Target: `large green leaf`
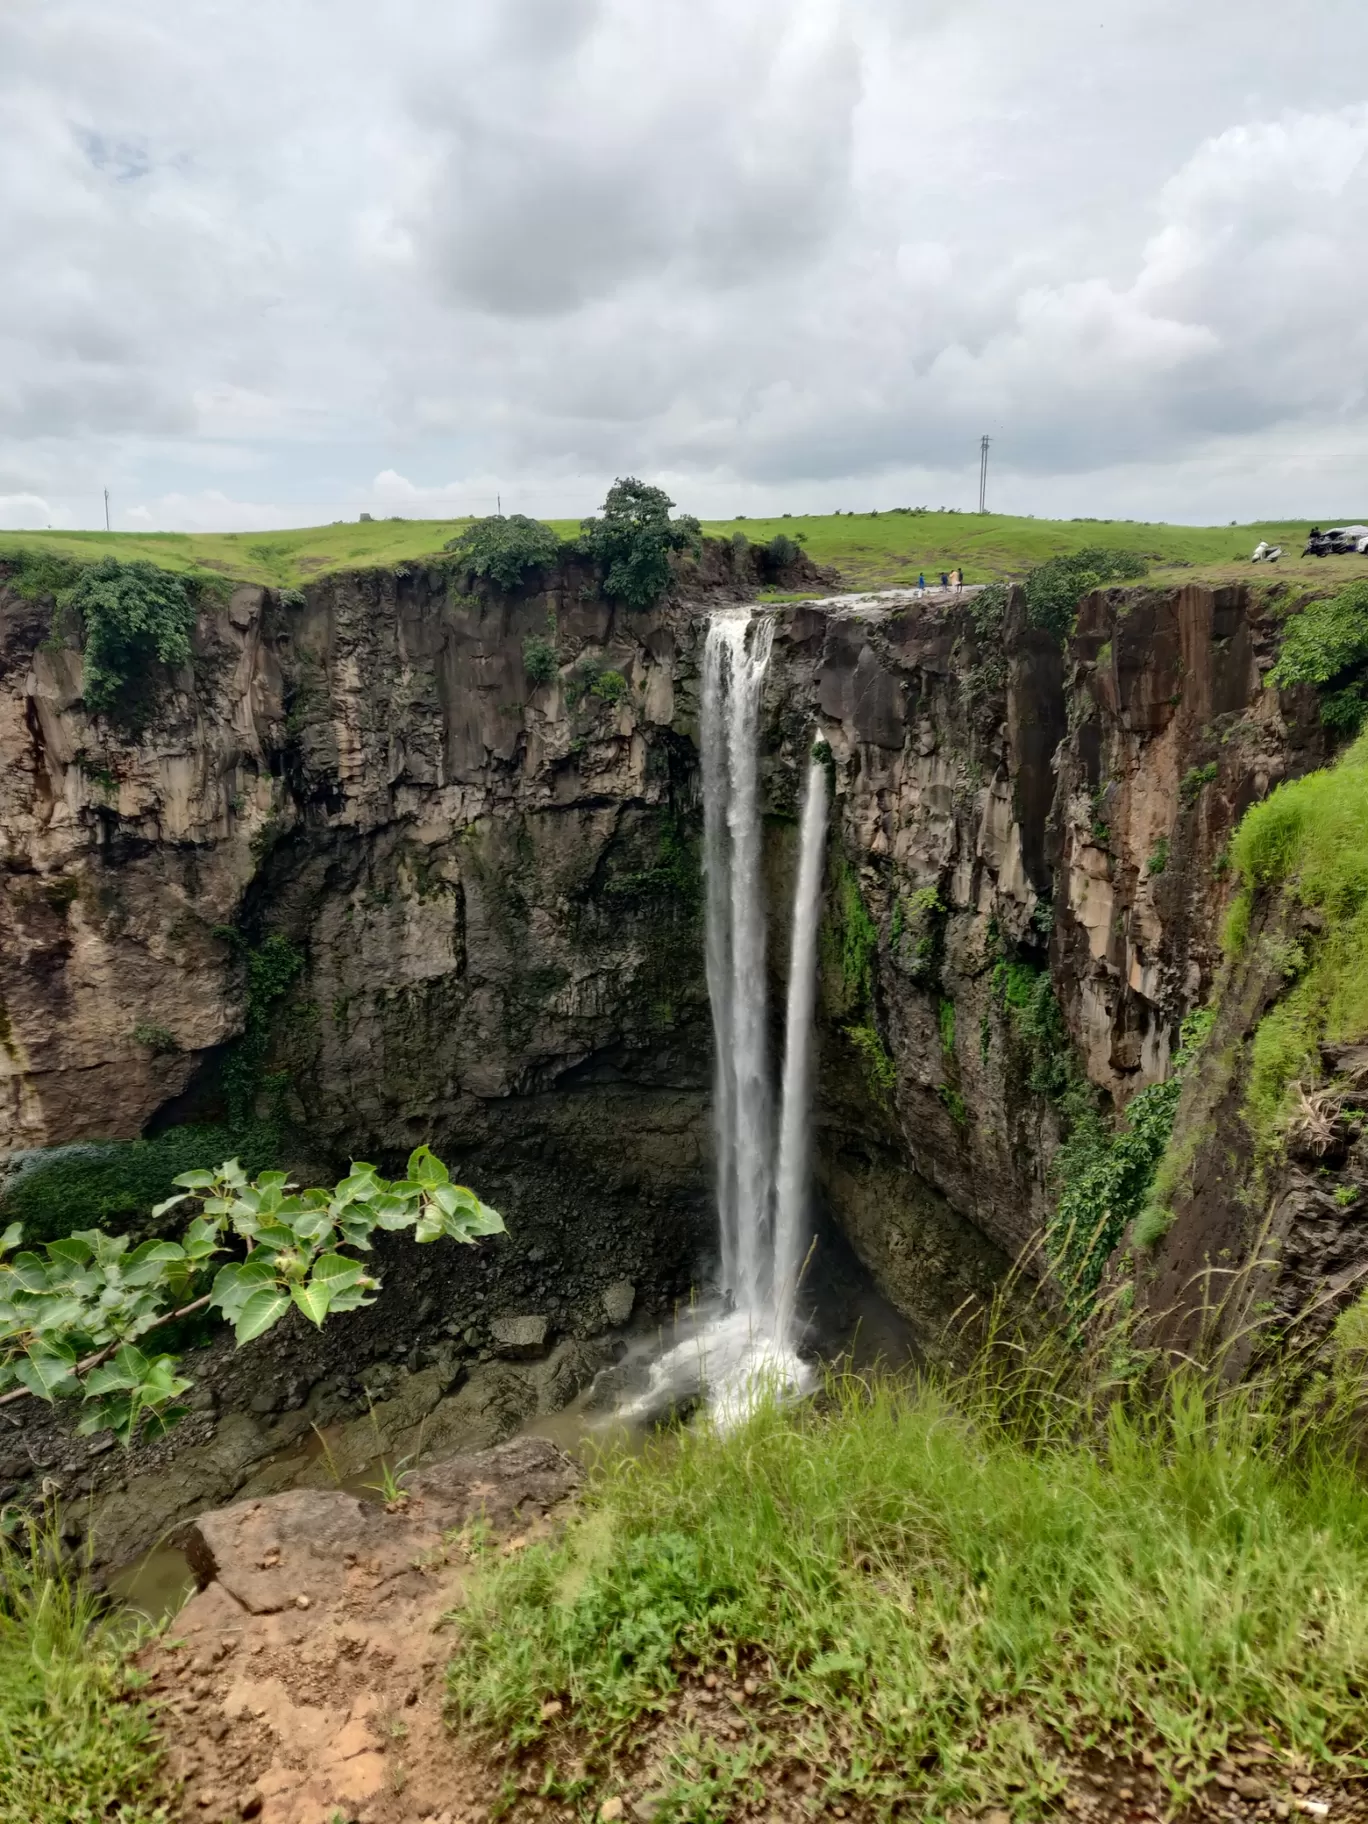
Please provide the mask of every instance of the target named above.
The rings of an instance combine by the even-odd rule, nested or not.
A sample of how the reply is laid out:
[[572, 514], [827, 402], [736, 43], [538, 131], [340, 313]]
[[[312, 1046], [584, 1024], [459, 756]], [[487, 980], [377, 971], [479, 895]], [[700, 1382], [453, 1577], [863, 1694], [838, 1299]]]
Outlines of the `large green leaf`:
[[313, 1265], [311, 1276], [313, 1282], [329, 1284], [334, 1292], [344, 1287], [356, 1284], [364, 1275], [364, 1268], [357, 1262], [334, 1252], [321, 1254]]
[[234, 1322], [249, 1297], [264, 1285], [272, 1285], [276, 1282], [273, 1264], [264, 1260], [254, 1260], [246, 1263], [230, 1262], [221, 1267], [215, 1277], [210, 1297], [211, 1306], [220, 1310], [227, 1319]]
[[309, 1209], [293, 1217], [291, 1224], [292, 1231], [297, 1238], [310, 1244], [316, 1244], [332, 1232], [333, 1224], [326, 1211]]
[[407, 1163], [406, 1177], [424, 1186], [446, 1184], [449, 1180], [449, 1173], [445, 1165], [431, 1151], [430, 1146], [422, 1145], [413, 1151]]
[[240, 1346], [262, 1334], [276, 1323], [290, 1306], [290, 1297], [282, 1288], [272, 1286], [261, 1288], [250, 1295], [244, 1304], [235, 1324], [235, 1338]]
[[179, 1175], [172, 1180], [174, 1184], [188, 1191], [206, 1190], [213, 1189], [215, 1182], [215, 1174], [209, 1170], [197, 1169]]
[[199, 1263], [219, 1250], [219, 1232], [217, 1226], [196, 1217], [185, 1232], [183, 1247], [187, 1260]]
[[131, 1344], [127, 1344], [118, 1349], [109, 1362], [91, 1371], [84, 1384], [87, 1398], [98, 1398], [108, 1393], [131, 1390], [140, 1386], [147, 1377], [150, 1364], [143, 1352]]
[[321, 1327], [328, 1312], [331, 1300], [330, 1284], [325, 1280], [291, 1287], [290, 1295], [294, 1302], [316, 1326]]
[[22, 1224], [18, 1222], [11, 1222], [0, 1235], [0, 1256], [19, 1246], [22, 1238]]
[[47, 1252], [51, 1260], [68, 1264], [78, 1269], [83, 1268], [93, 1259], [93, 1251], [88, 1244], [73, 1237], [68, 1237], [47, 1244]]
[[35, 1348], [14, 1363], [15, 1377], [35, 1395], [51, 1404], [57, 1394], [71, 1390], [75, 1383], [76, 1354], [74, 1348], [62, 1346]]

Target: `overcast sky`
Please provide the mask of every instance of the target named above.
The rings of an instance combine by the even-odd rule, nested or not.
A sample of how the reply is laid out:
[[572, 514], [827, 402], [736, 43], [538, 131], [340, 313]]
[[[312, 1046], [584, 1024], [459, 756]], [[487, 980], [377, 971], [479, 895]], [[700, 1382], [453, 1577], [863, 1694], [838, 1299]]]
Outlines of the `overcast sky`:
[[0, 526], [100, 525], [107, 484], [116, 528], [267, 528], [374, 513], [435, 516], [506, 509], [569, 516], [591, 511], [616, 473], [656, 479], [699, 515], [976, 503], [978, 436], [991, 434], [990, 505], [1005, 511], [1223, 521], [1279, 514], [1368, 518], [1368, 7], [1360, 0], [1097, 0], [293, 0], [0, 0]]

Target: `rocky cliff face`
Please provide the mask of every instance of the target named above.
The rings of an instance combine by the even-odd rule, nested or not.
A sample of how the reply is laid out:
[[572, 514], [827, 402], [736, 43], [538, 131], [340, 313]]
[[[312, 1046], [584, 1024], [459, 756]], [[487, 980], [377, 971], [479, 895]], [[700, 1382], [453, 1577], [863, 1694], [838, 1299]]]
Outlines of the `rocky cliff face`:
[[[159, 682], [157, 717], [135, 741], [84, 713], [79, 653], [48, 641], [51, 605], [0, 595], [0, 1147], [20, 1151], [220, 1116], [233, 1092], [282, 1113], [302, 1162], [324, 1169], [357, 1152], [390, 1158], [427, 1139], [511, 1218], [493, 1280], [488, 1258], [425, 1264], [406, 1315], [369, 1328], [409, 1349], [421, 1304], [478, 1343], [492, 1303], [548, 1310], [556, 1330], [582, 1331], [605, 1283], [630, 1278], [657, 1307], [688, 1286], [712, 1245], [707, 1121], [711, 1037], [702, 968], [697, 741], [699, 660], [707, 612], [741, 589], [715, 554], [690, 586], [649, 614], [612, 609], [577, 572], [537, 594], [464, 593], [446, 567], [330, 576], [295, 598], [244, 586], [200, 618], [193, 665]], [[929, 1337], [965, 1296], [991, 1287], [1046, 1219], [1059, 1108], [1048, 1092], [1050, 1038], [1021, 1020], [1022, 987], [1048, 976], [1088, 1075], [1118, 1101], [1165, 1072], [1181, 1016], [1208, 995], [1216, 962], [1224, 842], [1248, 802], [1324, 756], [1309, 706], [1264, 688], [1276, 618], [1247, 588], [1107, 591], [1086, 601], [1065, 654], [1011, 606], [1003, 632], [981, 638], [970, 601], [807, 602], [781, 608], [765, 701], [764, 754], [774, 958], [781, 959], [799, 779], [814, 732], [830, 744], [836, 789], [823, 951], [818, 1170], [825, 1205], [882, 1287]], [[274, 998], [263, 993], [262, 957], [289, 960]]]

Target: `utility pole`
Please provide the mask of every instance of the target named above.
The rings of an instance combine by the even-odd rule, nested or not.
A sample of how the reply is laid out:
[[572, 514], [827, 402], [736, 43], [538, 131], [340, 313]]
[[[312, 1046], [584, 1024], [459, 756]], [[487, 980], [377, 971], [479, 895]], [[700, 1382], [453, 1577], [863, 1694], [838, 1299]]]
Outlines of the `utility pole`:
[[497, 516], [502, 517], [501, 494], [496, 492], [496, 510]]
[[986, 511], [986, 482], [990, 437], [986, 433], [981, 437], [980, 450], [980, 466], [979, 511], [982, 515]]
[[106, 528], [107, 534], [110, 530], [109, 488], [105, 487], [103, 491], [104, 495], [104, 500], [106, 520]]

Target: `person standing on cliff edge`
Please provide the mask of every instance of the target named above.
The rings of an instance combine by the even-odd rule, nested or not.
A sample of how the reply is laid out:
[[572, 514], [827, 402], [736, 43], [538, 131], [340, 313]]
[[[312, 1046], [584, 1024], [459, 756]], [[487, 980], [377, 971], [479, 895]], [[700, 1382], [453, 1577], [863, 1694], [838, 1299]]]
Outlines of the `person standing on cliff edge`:
[[951, 573], [950, 579], [951, 585], [957, 593], [962, 589], [963, 581], [962, 568], [958, 566]]

